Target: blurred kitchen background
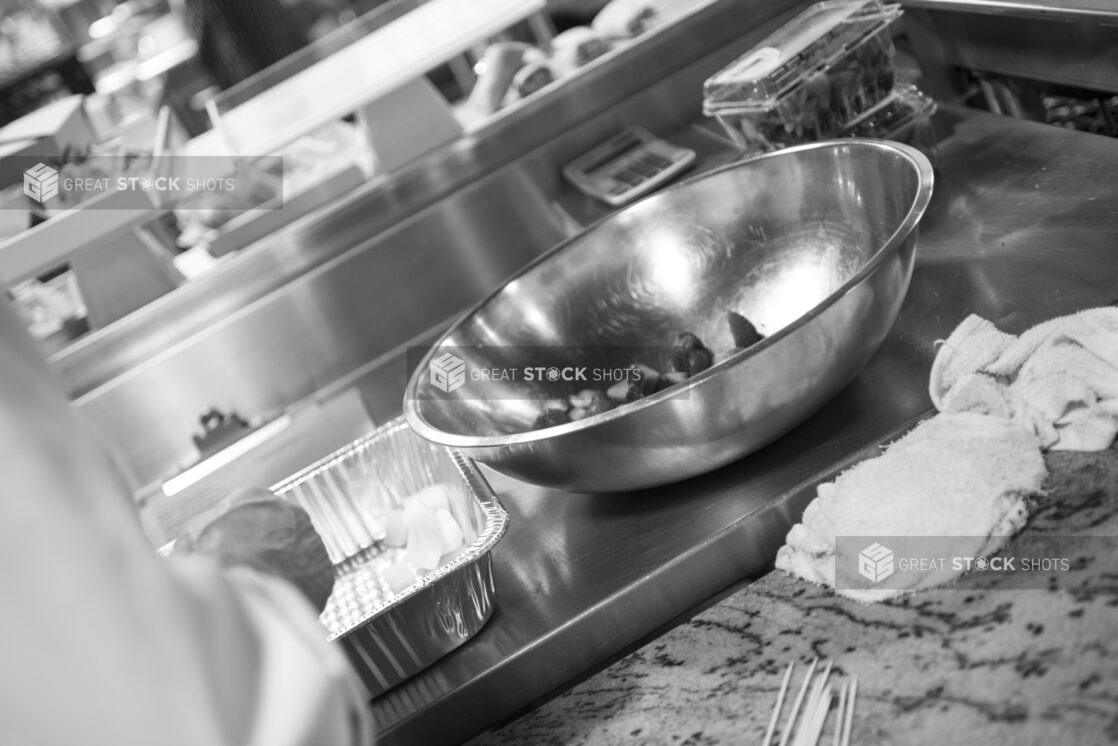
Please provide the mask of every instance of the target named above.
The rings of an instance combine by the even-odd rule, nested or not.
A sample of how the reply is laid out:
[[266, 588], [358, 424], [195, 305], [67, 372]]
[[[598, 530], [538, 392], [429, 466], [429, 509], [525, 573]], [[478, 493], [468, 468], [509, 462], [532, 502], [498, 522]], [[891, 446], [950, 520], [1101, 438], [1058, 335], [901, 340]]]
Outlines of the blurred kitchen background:
[[[431, 342], [458, 315], [542, 253], [615, 209], [563, 176], [564, 167], [632, 124], [696, 154], [694, 173], [750, 154], [716, 119], [703, 115], [703, 81], [810, 5], [792, 0], [615, 0], [611, 16], [602, 0], [281, 0], [301, 38], [262, 24], [237, 50], [188, 9], [196, 0], [0, 0], [0, 286], [41, 344], [71, 397], [117, 455], [158, 536], [171, 532], [177, 520], [165, 483], [268, 424], [267, 458], [230, 459], [258, 482], [278, 478], [399, 414], [409, 348]], [[939, 0], [910, 0], [888, 32], [896, 45], [898, 83], [920, 93], [905, 137], [935, 157], [935, 102], [950, 103], [1107, 136], [1118, 134], [1118, 32], [1113, 13], [1093, 2], [1001, 4]], [[88, 155], [115, 158], [111, 174], [123, 173], [151, 153], [224, 157], [255, 185], [249, 193], [179, 209], [113, 210], [112, 194], [44, 208], [23, 193], [24, 164], [37, 158], [72, 175], [107, 175], [86, 165]], [[256, 164], [254, 157], [283, 155], [282, 174]]]

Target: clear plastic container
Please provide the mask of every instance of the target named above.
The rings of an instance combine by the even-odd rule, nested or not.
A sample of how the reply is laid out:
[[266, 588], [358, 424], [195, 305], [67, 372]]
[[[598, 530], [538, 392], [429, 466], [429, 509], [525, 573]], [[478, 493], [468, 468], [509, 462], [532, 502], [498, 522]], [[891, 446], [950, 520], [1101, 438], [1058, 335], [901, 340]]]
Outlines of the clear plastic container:
[[899, 85], [888, 97], [870, 110], [848, 123], [841, 132], [842, 136], [874, 138], [892, 140], [914, 146], [935, 162], [936, 158], [936, 138], [932, 117], [936, 110], [936, 102], [912, 85]]
[[901, 15], [900, 7], [875, 0], [845, 0], [815, 4], [704, 83], [704, 114], [717, 118], [736, 143], [745, 150], [767, 150], [837, 136], [845, 123], [865, 112], [888, 96], [894, 87], [894, 47], [888, 26]]

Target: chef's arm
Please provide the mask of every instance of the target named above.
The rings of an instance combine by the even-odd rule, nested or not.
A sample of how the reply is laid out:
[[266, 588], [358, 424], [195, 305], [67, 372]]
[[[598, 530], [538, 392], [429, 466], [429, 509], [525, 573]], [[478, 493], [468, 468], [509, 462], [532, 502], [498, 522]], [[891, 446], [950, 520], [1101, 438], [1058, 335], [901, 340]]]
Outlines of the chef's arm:
[[203, 744], [223, 745], [350, 744], [364, 737], [363, 700], [339, 651], [329, 644], [310, 604], [286, 581], [246, 568], [222, 569], [201, 556], [173, 562], [159, 559], [142, 533], [129, 491], [104, 448], [62, 395], [37, 348], [8, 304], [0, 301], [0, 476], [0, 594], [5, 606], [0, 629], [0, 743]]

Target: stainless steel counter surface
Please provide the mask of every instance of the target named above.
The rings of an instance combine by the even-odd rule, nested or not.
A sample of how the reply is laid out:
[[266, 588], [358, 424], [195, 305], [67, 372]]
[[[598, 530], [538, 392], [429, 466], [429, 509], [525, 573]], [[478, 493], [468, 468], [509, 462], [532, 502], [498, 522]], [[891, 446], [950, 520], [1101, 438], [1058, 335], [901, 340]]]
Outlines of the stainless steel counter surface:
[[498, 604], [491, 622], [472, 642], [371, 704], [382, 744], [457, 744], [505, 721], [598, 668], [742, 580], [763, 572], [811, 495], [800, 487], [930, 408], [926, 387], [935, 341], [944, 338], [968, 313], [978, 313], [1014, 334], [1047, 318], [1118, 299], [1118, 180], [1118, 141], [944, 106], [937, 120], [940, 143], [936, 192], [922, 226], [913, 283], [894, 330], [864, 372], [811, 420], [764, 450], [709, 475], [655, 490], [610, 496], [554, 493], [494, 476], [493, 483], [511, 515], [511, 529], [493, 555]]

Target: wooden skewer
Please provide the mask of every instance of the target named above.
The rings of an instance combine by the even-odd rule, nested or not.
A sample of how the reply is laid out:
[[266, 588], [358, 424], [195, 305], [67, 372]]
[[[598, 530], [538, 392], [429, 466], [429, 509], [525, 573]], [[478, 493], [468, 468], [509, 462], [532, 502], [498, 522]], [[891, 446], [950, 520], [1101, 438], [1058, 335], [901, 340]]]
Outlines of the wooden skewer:
[[[813, 720], [813, 716], [819, 703], [824, 688], [829, 678], [833, 662], [829, 661], [824, 670], [816, 679], [810, 691], [804, 711], [804, 724], [810, 724]], [[794, 744], [800, 744], [798, 737]]]
[[787, 721], [785, 727], [782, 732], [779, 746], [787, 746], [792, 729], [795, 723], [806, 692], [811, 681], [819, 659], [815, 658], [810, 665], [807, 674], [795, 700]]
[[845, 682], [840, 689], [839, 693], [836, 717], [836, 722], [833, 737], [833, 746], [841, 746], [843, 726], [845, 719], [845, 710], [848, 691], [848, 686]]
[[856, 699], [857, 689], [857, 676], [851, 678], [850, 688], [843, 726], [843, 735], [842, 746], [849, 746], [850, 742], [852, 726], [853, 714]]
[[793, 671], [794, 667], [794, 662], [790, 662], [782, 681], [775, 707], [769, 723], [761, 746], [770, 746], [784, 701]]
[[812, 700], [813, 706], [818, 704], [818, 702], [824, 688], [828, 681], [833, 665], [833, 661], [828, 661], [823, 672], [817, 680], [812, 691]]
[[[782, 729], [779, 746], [788, 746], [790, 738], [792, 746], [819, 746], [833, 703], [836, 709], [835, 725], [831, 742], [832, 746], [850, 746], [854, 707], [857, 690], [857, 677], [852, 677], [840, 686], [830, 684], [829, 680], [833, 669], [833, 661], [827, 661], [821, 672], [816, 676], [819, 660], [818, 656], [810, 664]], [[771, 746], [777, 724], [780, 720], [795, 668], [795, 662], [791, 662], [785, 671], [774, 708], [761, 746]]]
[[826, 685], [822, 691], [820, 696], [817, 700], [813, 718], [810, 724], [810, 728], [806, 731], [805, 736], [804, 746], [818, 746], [829, 710], [833, 699], [833, 689], [831, 685]]
[[825, 691], [829, 693], [831, 688], [825, 685], [830, 674], [831, 666], [830, 661], [823, 673], [818, 676], [813, 685], [804, 710], [804, 716], [797, 730], [794, 746], [810, 746], [818, 742], [818, 735], [814, 733], [817, 722], [820, 728], [826, 717], [830, 704], [830, 699], [827, 700], [825, 707], [820, 707]]

